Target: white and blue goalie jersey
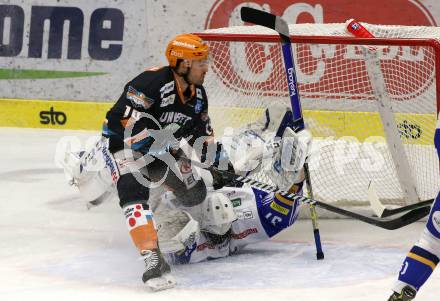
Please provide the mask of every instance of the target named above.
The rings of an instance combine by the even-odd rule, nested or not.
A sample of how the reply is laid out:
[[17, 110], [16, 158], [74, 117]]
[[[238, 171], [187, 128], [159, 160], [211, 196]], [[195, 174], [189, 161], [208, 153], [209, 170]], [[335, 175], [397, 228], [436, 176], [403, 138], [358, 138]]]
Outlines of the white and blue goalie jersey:
[[217, 244], [211, 242], [207, 234], [202, 233], [198, 241], [190, 247], [187, 247], [182, 251], [168, 255], [168, 259], [174, 264], [178, 264], [193, 263], [227, 256], [237, 252], [247, 245], [269, 239], [284, 229], [292, 225], [298, 217], [300, 203], [289, 200], [278, 194], [268, 193], [246, 185], [240, 188], [224, 187], [216, 191], [226, 195], [233, 205], [237, 218], [232, 224], [230, 234], [226, 240]]

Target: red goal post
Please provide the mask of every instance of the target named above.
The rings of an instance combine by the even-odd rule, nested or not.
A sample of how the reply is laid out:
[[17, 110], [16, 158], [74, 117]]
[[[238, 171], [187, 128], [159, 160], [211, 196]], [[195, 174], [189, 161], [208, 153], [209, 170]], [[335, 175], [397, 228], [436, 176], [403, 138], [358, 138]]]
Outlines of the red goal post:
[[[433, 137], [440, 104], [440, 29], [433, 27], [365, 25], [377, 38], [356, 38], [345, 32], [345, 24], [298, 24], [290, 26], [301, 100], [307, 127], [311, 130], [314, 137], [314, 155], [310, 163], [312, 180], [316, 197], [322, 201], [353, 204], [366, 204], [368, 193], [368, 184], [373, 183], [381, 200], [390, 204], [402, 205], [414, 202], [406, 193], [407, 186], [413, 185], [419, 201], [434, 198], [440, 186], [439, 167], [437, 155], [433, 145]], [[198, 34], [210, 44], [211, 52], [210, 70], [205, 81], [210, 103], [210, 112], [218, 136], [222, 136], [224, 127], [237, 128], [257, 119], [265, 107], [270, 106], [272, 102], [288, 101], [287, 89], [279, 43], [279, 36], [260, 26], [241, 26], [206, 31]], [[380, 74], [399, 134], [395, 141], [389, 141], [383, 118], [378, 109], [377, 92], [377, 74], [371, 74], [366, 65], [371, 63], [365, 55], [368, 45], [379, 48]], [[406, 158], [395, 157], [387, 146], [399, 140]], [[403, 176], [413, 184], [403, 185], [401, 173], [398, 169], [402, 161], [407, 161], [409, 168]]]

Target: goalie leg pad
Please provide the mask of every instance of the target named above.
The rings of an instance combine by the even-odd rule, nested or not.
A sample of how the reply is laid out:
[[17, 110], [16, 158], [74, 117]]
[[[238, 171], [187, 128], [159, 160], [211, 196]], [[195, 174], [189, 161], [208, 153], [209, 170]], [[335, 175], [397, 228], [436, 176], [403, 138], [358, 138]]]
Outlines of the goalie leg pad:
[[188, 212], [178, 209], [169, 209], [168, 208], [156, 212], [158, 233], [160, 248], [163, 253], [175, 253], [183, 250], [187, 247], [190, 247], [200, 239], [200, 232], [199, 223], [195, 220], [192, 217]]
[[111, 196], [115, 190], [115, 184], [119, 177], [118, 169], [114, 159], [108, 150], [108, 139], [102, 137], [89, 149], [79, 152], [66, 152], [64, 160], [62, 163], [65, 173], [69, 180], [69, 183], [76, 186], [80, 193], [82, 198], [88, 202], [93, 202], [98, 199], [100, 204]]

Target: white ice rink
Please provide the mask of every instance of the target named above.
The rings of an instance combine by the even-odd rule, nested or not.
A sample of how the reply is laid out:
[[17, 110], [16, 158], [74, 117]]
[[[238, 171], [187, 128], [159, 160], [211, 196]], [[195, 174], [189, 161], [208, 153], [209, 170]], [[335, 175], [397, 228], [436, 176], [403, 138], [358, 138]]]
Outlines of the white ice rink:
[[[106, 204], [88, 211], [74, 189], [67, 184], [63, 172], [54, 163], [57, 142], [64, 136], [77, 136], [84, 142], [94, 132], [83, 132], [0, 128], [0, 229], [0, 300], [23, 300], [27, 301], [46, 300], [73, 300], [77, 301], [94, 300], [144, 300], [243, 300], [335, 301], [347, 300], [356, 301], [387, 300], [391, 292], [390, 288], [397, 275], [401, 262], [423, 228], [424, 223], [417, 223], [395, 231], [384, 230], [352, 220], [321, 220], [320, 225], [326, 259], [322, 261], [316, 261], [311, 222], [304, 220], [282, 233], [275, 240], [247, 247], [242, 254], [223, 259], [197, 264], [173, 267], [178, 284], [174, 289], [153, 294], [144, 288], [140, 279], [144, 263], [140, 261], [127, 233], [124, 218], [116, 202]], [[416, 301], [440, 301], [440, 275], [437, 270], [417, 296]]]

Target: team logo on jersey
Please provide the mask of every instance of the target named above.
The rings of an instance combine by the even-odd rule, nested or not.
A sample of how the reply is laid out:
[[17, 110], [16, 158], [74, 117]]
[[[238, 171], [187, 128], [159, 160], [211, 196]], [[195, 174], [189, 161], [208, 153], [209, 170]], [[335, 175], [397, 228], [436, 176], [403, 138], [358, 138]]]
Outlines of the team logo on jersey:
[[202, 106], [203, 108], [202, 102], [201, 100], [197, 98], [197, 101], [195, 107], [195, 113], [198, 114], [202, 111]]
[[161, 102], [160, 107], [165, 107], [170, 105], [174, 103], [176, 94], [172, 94], [162, 99]]
[[167, 83], [163, 86], [160, 88], [161, 98], [164, 98], [164, 95], [168, 93], [173, 91], [174, 89], [174, 81], [170, 81], [172, 82]]
[[150, 99], [143, 93], [137, 90], [131, 86], [129, 86], [126, 94], [126, 98], [129, 99], [134, 108], [142, 108], [149, 109], [154, 102], [154, 101]]

